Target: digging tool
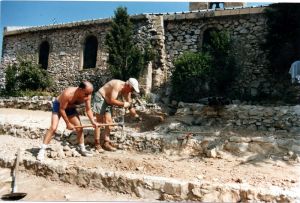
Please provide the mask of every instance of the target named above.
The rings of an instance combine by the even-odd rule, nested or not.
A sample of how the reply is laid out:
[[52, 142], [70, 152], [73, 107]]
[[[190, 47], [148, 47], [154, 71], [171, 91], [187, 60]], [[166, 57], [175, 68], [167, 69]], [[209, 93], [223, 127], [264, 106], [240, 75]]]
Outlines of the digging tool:
[[[123, 106], [122, 111], [122, 118], [121, 122], [117, 123], [107, 124], [98, 124], [97, 127], [113, 126], [121, 126], [122, 128], [122, 136], [124, 135], [125, 119], [125, 109]], [[75, 128], [82, 128], [93, 127], [93, 125], [83, 125], [79, 126], [75, 126]]]
[[185, 134], [183, 133], [190, 134], [213, 134], [218, 136], [219, 134], [220, 136], [220, 131], [210, 132], [197, 131], [191, 132], [193, 131], [169, 131], [169, 133], [181, 133]]
[[124, 130], [125, 124], [124, 126], [125, 121], [125, 117], [126, 111], [124, 107], [122, 109], [122, 118], [121, 122], [123, 125], [122, 124], [122, 129], [121, 136], [124, 137]]
[[[119, 126], [123, 127], [124, 125], [124, 123], [113, 123], [111, 124], [98, 124], [97, 127], [114, 126]], [[83, 125], [79, 126], [75, 126], [75, 128], [82, 128], [93, 127], [93, 125]]]
[[142, 106], [142, 110], [145, 111], [146, 109], [145, 105], [143, 104], [139, 98], [136, 98], [136, 101]]
[[[121, 126], [122, 128], [122, 136], [124, 131], [124, 125], [125, 127], [124, 122], [120, 122], [120, 123], [105, 124], [98, 124], [97, 127], [113, 126]], [[79, 126], [75, 126], [75, 128], [82, 128], [93, 127], [93, 125], [83, 125]]]
[[23, 193], [17, 192], [17, 179], [18, 175], [20, 156], [20, 147], [17, 152], [16, 163], [13, 174], [12, 181], [12, 192], [10, 194], [6, 194], [1, 197], [2, 200], [8, 200], [10, 201], [19, 200], [23, 198], [27, 195], [27, 193]]

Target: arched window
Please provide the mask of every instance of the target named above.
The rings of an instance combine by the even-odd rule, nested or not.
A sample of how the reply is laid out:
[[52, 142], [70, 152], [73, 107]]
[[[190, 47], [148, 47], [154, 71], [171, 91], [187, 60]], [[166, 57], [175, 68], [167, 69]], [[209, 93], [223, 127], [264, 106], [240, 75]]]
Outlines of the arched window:
[[212, 33], [217, 32], [219, 31], [215, 28], [208, 28], [208, 29], [204, 31], [203, 35], [202, 48], [205, 52], [212, 43]]
[[86, 69], [90, 68], [94, 68], [96, 67], [97, 53], [98, 45], [98, 41], [96, 37], [94, 36], [90, 36], [86, 38], [84, 46], [84, 54], [83, 58], [84, 58], [83, 68]]
[[39, 64], [41, 64], [42, 68], [46, 70], [48, 67], [49, 50], [50, 48], [49, 43], [46, 41], [45, 41], [41, 43], [39, 49]]

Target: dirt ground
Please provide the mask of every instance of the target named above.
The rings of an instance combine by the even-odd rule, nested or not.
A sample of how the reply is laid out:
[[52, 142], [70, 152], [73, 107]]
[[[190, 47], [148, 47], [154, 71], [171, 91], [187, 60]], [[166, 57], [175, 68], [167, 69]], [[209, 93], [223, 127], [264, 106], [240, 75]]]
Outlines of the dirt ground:
[[[99, 190], [88, 188], [82, 188], [78, 186], [50, 180], [25, 173], [19, 173], [18, 192], [27, 193], [27, 196], [22, 199], [24, 201], [139, 201], [146, 201], [133, 196], [127, 194], [122, 194], [114, 192], [108, 191]], [[10, 170], [6, 169], [0, 168], [0, 198], [2, 195], [11, 193], [11, 181]]]
[[[93, 157], [72, 157], [61, 160], [52, 160], [59, 162], [64, 161], [68, 163], [68, 166], [80, 166], [88, 168], [101, 168], [107, 171], [115, 171], [165, 177], [170, 177], [185, 180], [205, 180], [220, 183], [228, 183], [232, 182], [239, 183], [247, 183], [254, 186], [265, 187], [272, 185], [287, 188], [294, 187], [299, 180], [300, 174], [300, 164], [295, 162], [288, 162], [284, 161], [279, 157], [272, 156], [271, 158], [257, 159], [245, 163], [245, 159], [233, 156], [225, 153], [222, 159], [216, 158], [206, 158], [194, 156], [170, 156], [162, 154], [146, 154], [119, 150], [115, 152], [107, 152], [95, 154]], [[31, 140], [4, 135], [0, 135], [0, 153], [6, 153], [6, 151], [11, 151], [16, 150], [16, 146], [22, 147], [25, 151], [23, 157], [35, 157], [38, 150], [39, 140]], [[60, 145], [60, 142], [53, 140], [51, 146]]]
[[[108, 152], [96, 154], [92, 157], [76, 157], [66, 158], [62, 160], [52, 160], [59, 162], [67, 162], [69, 166], [73, 165], [89, 168], [101, 168], [107, 171], [114, 171], [162, 177], [170, 177], [188, 181], [201, 180], [223, 184], [228, 183], [245, 183], [260, 188], [267, 188], [270, 186], [277, 186], [287, 190], [299, 187], [300, 167], [300, 163], [293, 161], [284, 161], [281, 156], [274, 155], [266, 157], [261, 156], [249, 161], [245, 161], [247, 157], [239, 157], [225, 152], [221, 158], [206, 158], [198, 156], [178, 155], [174, 155], [170, 156], [165, 154], [141, 153], [119, 150], [115, 152]], [[72, 185], [48, 180], [28, 174], [22, 174], [23, 183], [21, 183], [20, 192], [24, 192], [31, 193], [24, 200], [32, 201], [39, 200], [74, 200], [79, 201], [100, 200], [112, 200], [133, 201], [137, 198], [121, 194], [117, 194], [85, 188], [81, 188]], [[25, 151], [24, 157], [35, 157], [42, 139], [33, 140], [14, 137], [6, 135], [0, 135], [0, 153], [5, 154], [10, 151], [16, 151], [17, 147], [22, 147]], [[34, 116], [21, 110], [15, 110], [17, 114], [22, 116], [14, 118], [14, 123], [23, 122], [25, 121], [34, 125], [40, 125], [43, 123], [49, 123], [49, 112], [44, 112], [36, 111]], [[9, 177], [9, 173], [7, 169], [0, 168], [0, 175]], [[2, 119], [16, 115], [8, 110], [1, 109], [5, 112], [6, 117]], [[4, 189], [0, 189], [1, 195], [9, 192], [9, 186]], [[60, 145], [61, 143], [53, 139], [50, 146]], [[42, 122], [37, 124], [32, 117], [37, 117]], [[29, 189], [25, 187], [29, 184], [33, 186]], [[40, 185], [47, 189], [40, 190]]]

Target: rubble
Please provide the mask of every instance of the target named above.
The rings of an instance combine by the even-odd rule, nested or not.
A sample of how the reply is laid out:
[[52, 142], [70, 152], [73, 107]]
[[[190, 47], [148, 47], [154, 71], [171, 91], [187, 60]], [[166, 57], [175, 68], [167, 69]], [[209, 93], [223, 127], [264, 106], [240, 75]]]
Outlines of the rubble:
[[[297, 131], [289, 132], [289, 128], [282, 130], [274, 126], [275, 130], [271, 132], [266, 128], [261, 128], [257, 126], [273, 125], [270, 116], [275, 116], [272, 110], [245, 106], [235, 107], [228, 105], [225, 109], [233, 109], [238, 112], [240, 129], [231, 116], [236, 114], [229, 110], [226, 114], [220, 110], [217, 114], [206, 113], [213, 110], [197, 104], [187, 104], [180, 102], [179, 107], [189, 109], [180, 111], [174, 116], [168, 116], [156, 107], [138, 110], [144, 122], [138, 123], [125, 116], [125, 129], [122, 134], [117, 126], [112, 132], [111, 138], [118, 146], [118, 152], [110, 153], [96, 154], [93, 148], [94, 143], [94, 132], [92, 128], [84, 129], [85, 141], [88, 150], [93, 152], [94, 156], [89, 158], [81, 156], [76, 149], [76, 134], [66, 130], [63, 121], [59, 125], [58, 130], [47, 151], [47, 157], [44, 163], [37, 162], [35, 157], [42, 139], [50, 122], [49, 112], [36, 111], [34, 116], [27, 111], [13, 109], [0, 109], [1, 115], [5, 115], [0, 120], [0, 132], [7, 135], [1, 135], [0, 139], [4, 139], [0, 144], [0, 167], [11, 167], [14, 159], [13, 151], [18, 143], [22, 143], [24, 154], [21, 170], [58, 181], [74, 184], [84, 187], [103, 189], [134, 195], [142, 198], [177, 201], [187, 200], [200, 201], [227, 201], [231, 202], [242, 201], [292, 201], [300, 199], [296, 191], [299, 187], [299, 174], [292, 173], [299, 170], [299, 151], [300, 146]], [[275, 114], [285, 119], [291, 108], [281, 109], [274, 108]], [[291, 171], [276, 177], [271, 173], [279, 170]], [[254, 130], [249, 130], [246, 126], [250, 124], [258, 127]], [[246, 170], [253, 169], [253, 174], [246, 176]], [[297, 118], [292, 122], [288, 119], [290, 124], [297, 126]], [[88, 122], [87, 118], [82, 115], [82, 122]], [[254, 166], [259, 162], [263, 167]], [[254, 111], [260, 111], [258, 116]], [[267, 168], [271, 170], [268, 175]], [[262, 119], [265, 115], [268, 119]]]

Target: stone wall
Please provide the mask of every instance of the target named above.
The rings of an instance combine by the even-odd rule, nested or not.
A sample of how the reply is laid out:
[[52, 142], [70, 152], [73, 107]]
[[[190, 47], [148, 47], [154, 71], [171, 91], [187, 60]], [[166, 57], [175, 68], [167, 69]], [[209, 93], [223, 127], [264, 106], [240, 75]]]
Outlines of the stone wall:
[[191, 2], [189, 4], [189, 10], [191, 11], [198, 10], [202, 10], [209, 9], [209, 5], [213, 3], [221, 3], [221, 4], [223, 3], [223, 7], [225, 8], [234, 7], [242, 7], [246, 5], [246, 3], [244, 2]]
[[[27, 58], [31, 59], [38, 64], [38, 59], [39, 45], [46, 40], [50, 43], [50, 49], [48, 65], [48, 71], [55, 82], [55, 88], [60, 90], [67, 86], [77, 86], [80, 80], [84, 79], [88, 79], [92, 81], [102, 81], [107, 76], [105, 71], [106, 67], [106, 59], [107, 55], [104, 50], [104, 43], [105, 35], [108, 25], [106, 21], [99, 24], [79, 25], [64, 29], [55, 29], [41, 30], [34, 32], [30, 32], [17, 35], [10, 35], [4, 38], [4, 42], [3, 65], [6, 66], [10, 63], [16, 62], [18, 55]], [[83, 46], [85, 39], [88, 35], [93, 35], [97, 37], [98, 41], [97, 63], [95, 69], [90, 69], [82, 70], [81, 64], [82, 62], [82, 56]]]
[[4, 98], [0, 98], [0, 108], [12, 108], [21, 109], [36, 110], [51, 111], [52, 109], [52, 101], [56, 98], [49, 96], [35, 96], [33, 97], [16, 97]]
[[[132, 16], [134, 27], [135, 42], [141, 47], [150, 42], [156, 53], [156, 58], [149, 65], [140, 79], [141, 87], [144, 93], [158, 92], [164, 96], [168, 96], [170, 92], [169, 89], [170, 76], [174, 67], [173, 63], [183, 52], [188, 51], [198, 52], [202, 46], [203, 34], [206, 29], [213, 28], [220, 30], [228, 31], [234, 40], [236, 56], [238, 60], [239, 71], [240, 75], [236, 79], [233, 91], [243, 99], [259, 97], [263, 95], [276, 95], [279, 99], [287, 92], [295, 92], [298, 90], [290, 90], [291, 86], [289, 83], [277, 85], [267, 68], [268, 60], [267, 62], [265, 54], [260, 48], [260, 43], [264, 41], [267, 29], [266, 24], [266, 20], [263, 14], [264, 7], [256, 8], [221, 9], [183, 13], [167, 14], [147, 14]], [[16, 61], [17, 55], [25, 56], [37, 62], [38, 54], [38, 46], [44, 40], [48, 40], [50, 47], [49, 66], [48, 71], [55, 80], [55, 91], [58, 91], [68, 86], [77, 85], [81, 79], [85, 79], [90, 80], [97, 89], [111, 77], [107, 69], [107, 54], [104, 48], [105, 35], [109, 27], [111, 19], [101, 19], [99, 20], [89, 21], [24, 29], [25, 30], [12, 31], [6, 32], [4, 36], [4, 46], [2, 64], [0, 71], [0, 86], [4, 86], [4, 70], [7, 65]], [[97, 61], [96, 68], [82, 70], [82, 51], [85, 38], [90, 35], [97, 36], [98, 44]]]
[[[258, 131], [265, 131], [281, 133], [291, 133], [300, 134], [300, 105], [290, 106], [263, 106], [236, 104], [217, 107], [213, 107], [197, 103], [187, 103], [179, 102], [175, 116], [181, 116], [177, 120], [189, 126], [201, 126], [243, 130]], [[0, 108], [13, 108], [35, 110], [51, 111], [53, 97], [38, 97], [36, 96], [31, 98], [27, 97], [9, 98], [0, 98]], [[77, 107], [78, 111], [84, 115], [84, 106], [81, 105]]]
[[179, 120], [188, 125], [194, 125], [225, 128], [228, 129], [234, 129], [256, 131], [265, 131], [281, 133], [291, 133], [300, 134], [300, 105], [292, 106], [266, 106], [244, 105], [235, 105], [237, 104], [215, 107], [213, 107], [201, 104], [195, 103], [184, 103], [180, 102], [176, 114], [177, 115], [183, 117]]
[[[209, 28], [215, 28], [222, 31], [228, 31], [235, 42], [235, 47], [239, 64], [239, 76], [236, 80], [236, 91], [253, 97], [257, 96], [261, 91], [269, 95], [272, 91], [271, 85], [272, 83], [272, 78], [266, 67], [267, 63], [264, 52], [259, 47], [261, 42], [264, 41], [266, 32], [266, 20], [261, 12], [262, 12], [262, 8], [252, 8], [254, 9], [227, 10], [217, 11], [197, 12], [186, 14], [176, 14], [172, 16], [165, 16], [165, 31], [166, 41], [165, 39], [168, 67], [168, 76], [170, 76], [173, 69], [173, 61], [186, 51], [191, 51], [196, 52], [201, 50], [204, 31]], [[235, 11], [238, 15], [233, 15]]]
[[[20, 56], [32, 60], [38, 64], [38, 58], [39, 46], [43, 41], [47, 40], [50, 45], [49, 61], [47, 70], [54, 79], [55, 83], [54, 91], [59, 91], [68, 86], [76, 86], [81, 80], [86, 79], [92, 82], [97, 89], [112, 77], [107, 69], [107, 53], [104, 46], [105, 41], [105, 37], [111, 21], [110, 19], [99, 19], [101, 20], [89, 21], [59, 25], [33, 28], [29, 28], [25, 30], [13, 31], [9, 32], [5, 35], [3, 45], [4, 45], [1, 75], [1, 84], [3, 87], [4, 77], [4, 69], [10, 64], [17, 62], [17, 57]], [[149, 20], [146, 15], [141, 15], [139, 16], [134, 16], [133, 21], [135, 26], [134, 33], [136, 37], [135, 41], [141, 46], [150, 41], [151, 36], [148, 30], [153, 28], [150, 17]], [[98, 41], [97, 60], [95, 68], [89, 69], [82, 69], [83, 59], [83, 50], [85, 39], [91, 35], [96, 37]]]

